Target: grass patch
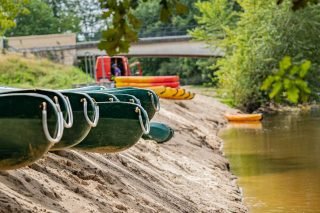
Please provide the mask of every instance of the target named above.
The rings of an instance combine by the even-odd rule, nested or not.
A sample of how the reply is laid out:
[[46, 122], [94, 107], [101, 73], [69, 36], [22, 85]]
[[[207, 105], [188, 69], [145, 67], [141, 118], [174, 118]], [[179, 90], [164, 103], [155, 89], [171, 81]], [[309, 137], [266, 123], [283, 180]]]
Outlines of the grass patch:
[[[0, 82], [1, 86], [8, 86], [22, 88], [41, 88], [58, 89], [71, 88], [75, 84], [85, 83], [88, 81], [89, 77], [83, 72], [78, 68], [70, 66], [59, 64], [54, 63], [46, 59], [30, 58], [25, 58], [21, 56], [17, 55], [0, 55]], [[93, 82], [93, 78], [91, 81]]]

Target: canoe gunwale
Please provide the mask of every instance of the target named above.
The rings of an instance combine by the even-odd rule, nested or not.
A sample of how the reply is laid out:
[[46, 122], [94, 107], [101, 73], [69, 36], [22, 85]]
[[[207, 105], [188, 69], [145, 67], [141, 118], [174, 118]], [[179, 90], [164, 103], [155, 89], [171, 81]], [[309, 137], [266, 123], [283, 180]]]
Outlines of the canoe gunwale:
[[[58, 102], [60, 101], [62, 102], [66, 112], [67, 116], [67, 119], [63, 118], [64, 126], [66, 128], [71, 128], [73, 124], [73, 118], [72, 109], [69, 101], [60, 91], [47, 89], [27, 89], [11, 88], [13, 89], [1, 88], [0, 86], [0, 94], [5, 94], [24, 93], [35, 93], [47, 96], [48, 97], [54, 101], [56, 106], [60, 109], [57, 110], [63, 111], [61, 108], [62, 105]], [[48, 93], [52, 93], [53, 97], [50, 97]], [[1, 89], [3, 89], [6, 91], [1, 91]]]
[[[79, 94], [85, 97], [80, 100], [83, 104], [83, 112], [87, 122], [91, 127], [95, 127], [97, 125], [99, 118], [99, 109], [98, 105], [94, 100], [93, 98], [88, 95], [88, 94], [84, 92], [66, 91], [61, 91], [61, 93], [67, 97], [69, 93], [70, 94]], [[94, 112], [94, 118], [91, 120], [88, 115], [88, 102], [90, 102], [91, 107], [93, 112]]]

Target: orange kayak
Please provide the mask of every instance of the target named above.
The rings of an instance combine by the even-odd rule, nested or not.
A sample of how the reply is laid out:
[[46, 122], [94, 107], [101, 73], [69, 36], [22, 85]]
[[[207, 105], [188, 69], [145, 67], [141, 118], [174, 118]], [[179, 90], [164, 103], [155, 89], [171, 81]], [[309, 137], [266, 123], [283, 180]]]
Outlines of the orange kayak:
[[115, 77], [115, 82], [127, 83], [155, 83], [172, 82], [179, 82], [179, 76], [118, 76], [120, 77]]
[[225, 114], [225, 117], [230, 121], [258, 121], [262, 120], [262, 114]]

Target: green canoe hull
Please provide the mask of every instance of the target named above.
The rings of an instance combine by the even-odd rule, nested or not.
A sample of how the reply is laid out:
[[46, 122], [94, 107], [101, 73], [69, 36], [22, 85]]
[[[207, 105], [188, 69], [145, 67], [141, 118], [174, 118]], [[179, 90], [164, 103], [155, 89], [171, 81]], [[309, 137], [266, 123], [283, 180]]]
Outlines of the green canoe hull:
[[[140, 123], [139, 118], [139, 113], [137, 112], [137, 108], [140, 112], [144, 111], [142, 107], [136, 104], [131, 103], [119, 102], [107, 102], [105, 103], [99, 103], [100, 114], [99, 118], [99, 122], [97, 127], [91, 129], [91, 130], [87, 137], [80, 143], [72, 148], [73, 149], [91, 152], [102, 153], [109, 153], [118, 152], [127, 149], [135, 144], [141, 137], [143, 133]], [[142, 117], [143, 123], [149, 122], [148, 121], [147, 115], [142, 113]]]
[[140, 100], [141, 104], [141, 105], [146, 111], [149, 117], [149, 119], [152, 119], [157, 111], [159, 110], [160, 105], [158, 96], [152, 91], [151, 90], [136, 88], [128, 88], [126, 89], [106, 89], [106, 93], [107, 92], [110, 94], [115, 94], [113, 95], [122, 94], [126, 94], [135, 96], [136, 98]]
[[151, 122], [150, 125], [150, 131], [148, 134], [144, 134], [142, 137], [142, 138], [155, 141], [158, 143], [163, 143], [169, 141], [174, 135], [174, 131], [172, 128], [165, 124], [157, 122]]
[[49, 141], [44, 132], [42, 120], [43, 118], [41, 106], [46, 102], [47, 124], [50, 135], [55, 136], [57, 135], [58, 127], [57, 109], [55, 105], [48, 97], [37, 94], [1, 94], [0, 97], [0, 170], [16, 169], [31, 164], [42, 157], [50, 148], [54, 143]]
[[49, 150], [60, 150], [64, 149], [69, 148], [76, 145], [82, 141], [89, 133], [92, 126], [88, 123], [85, 117], [84, 110], [84, 98], [87, 102], [87, 109], [88, 117], [91, 121], [95, 121], [95, 105], [92, 100], [92, 98], [88, 95], [83, 93], [67, 92], [62, 92], [63, 95], [68, 97], [72, 108], [73, 114], [73, 126], [70, 128], [64, 130], [63, 136], [59, 143], [57, 143]]
[[158, 96], [152, 90], [137, 88], [130, 87], [122, 88], [111, 88], [103, 89], [103, 87], [85, 87], [81, 88], [76, 88], [71, 90], [74, 91], [85, 91], [86, 93], [90, 92], [101, 93], [117, 95], [121, 95], [125, 94], [134, 96], [135, 97], [140, 100], [141, 105], [146, 111], [149, 117], [149, 119], [152, 119], [157, 111], [160, 109], [160, 104]]

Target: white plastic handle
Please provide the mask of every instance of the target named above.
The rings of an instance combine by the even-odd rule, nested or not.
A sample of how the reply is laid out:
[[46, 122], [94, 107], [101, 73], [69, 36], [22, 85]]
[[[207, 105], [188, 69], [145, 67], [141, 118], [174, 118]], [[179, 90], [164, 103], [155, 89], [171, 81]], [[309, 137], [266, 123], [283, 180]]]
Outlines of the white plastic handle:
[[64, 119], [64, 126], [67, 128], [71, 128], [73, 125], [73, 114], [70, 102], [68, 97], [66, 96], [63, 97], [65, 98], [67, 103], [66, 106], [68, 117], [68, 124]]
[[[145, 110], [143, 109], [138, 108], [140, 107], [136, 107], [135, 112], [139, 114], [139, 120], [141, 128], [143, 132], [143, 134], [148, 134], [150, 131], [150, 124], [148, 116]], [[146, 120], [145, 125], [143, 122], [142, 116], [141, 114], [141, 110]]]
[[50, 134], [48, 129], [47, 118], [47, 104], [48, 103], [44, 102], [42, 104], [43, 109], [42, 110], [42, 124], [44, 133], [48, 141], [52, 143], [56, 143], [60, 141], [63, 135], [64, 126], [63, 121], [63, 115], [61, 111], [56, 111], [57, 120], [58, 130], [56, 137], [57, 138], [53, 138]]
[[[65, 128], [71, 128], [73, 124], [73, 115], [71, 107], [69, 100], [70, 99], [66, 99], [66, 102], [68, 102], [66, 105], [67, 113], [69, 122], [67, 123], [65, 119], [64, 118], [65, 117], [61, 117], [63, 118], [63, 122]], [[61, 112], [61, 108], [59, 103], [58, 98], [57, 96], [54, 96], [54, 100], [56, 104], [57, 110]]]
[[[160, 103], [159, 98], [158, 96], [153, 94], [153, 93], [149, 91], [148, 93], [149, 97], [150, 95], [151, 97], [152, 104], [154, 108], [156, 111], [157, 113], [160, 109]], [[157, 103], [157, 104], [155, 103], [156, 101]], [[156, 99], [158, 100], [155, 100]]]
[[81, 101], [83, 102], [84, 111], [84, 115], [86, 120], [91, 127], [96, 127], [98, 123], [99, 117], [99, 108], [98, 104], [95, 104], [94, 109], [94, 113], [95, 117], [93, 123], [90, 119], [88, 115], [87, 107], [88, 103], [87, 105], [87, 101], [84, 97]]

